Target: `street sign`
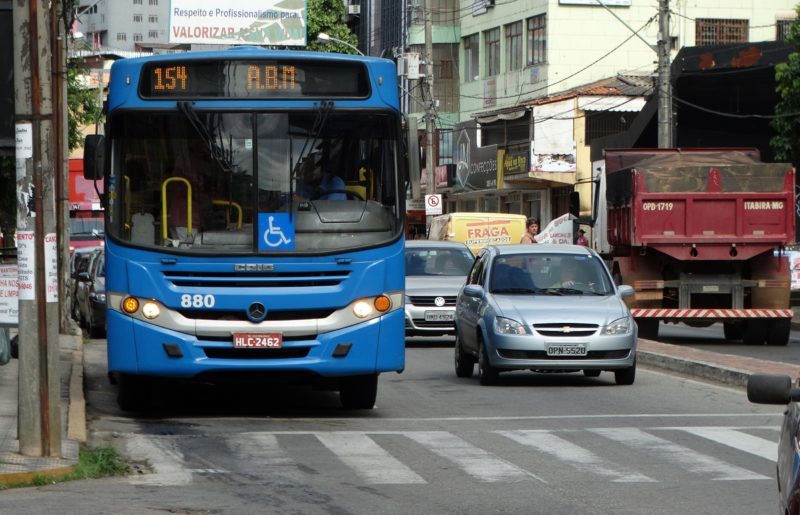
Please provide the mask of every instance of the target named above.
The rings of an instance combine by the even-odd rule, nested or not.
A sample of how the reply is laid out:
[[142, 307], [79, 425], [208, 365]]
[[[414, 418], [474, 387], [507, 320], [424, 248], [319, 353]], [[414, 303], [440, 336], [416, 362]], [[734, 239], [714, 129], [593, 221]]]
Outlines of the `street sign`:
[[442, 194], [430, 194], [425, 196], [425, 207], [426, 215], [439, 215], [443, 213], [442, 206]]

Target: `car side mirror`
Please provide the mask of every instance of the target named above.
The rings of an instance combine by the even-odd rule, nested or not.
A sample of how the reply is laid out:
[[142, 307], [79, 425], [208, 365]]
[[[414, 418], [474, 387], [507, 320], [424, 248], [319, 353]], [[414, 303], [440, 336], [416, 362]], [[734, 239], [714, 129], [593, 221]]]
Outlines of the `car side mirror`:
[[750, 402], [762, 404], [781, 405], [789, 404], [790, 402], [800, 400], [800, 389], [792, 388], [792, 381], [789, 376], [783, 375], [756, 374], [749, 376], [747, 384], [747, 397]]
[[482, 298], [484, 294], [484, 290], [482, 286], [475, 284], [465, 285], [463, 292], [465, 296], [476, 298]]
[[617, 287], [618, 292], [621, 298], [624, 298], [629, 297], [634, 295], [634, 288], [628, 285], [621, 285]]

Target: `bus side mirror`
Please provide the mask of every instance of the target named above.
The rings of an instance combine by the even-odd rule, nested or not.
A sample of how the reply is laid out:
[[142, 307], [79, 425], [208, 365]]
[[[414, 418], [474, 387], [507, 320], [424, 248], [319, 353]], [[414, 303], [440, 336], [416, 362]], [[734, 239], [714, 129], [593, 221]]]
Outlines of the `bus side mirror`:
[[84, 178], [88, 180], [99, 180], [103, 178], [105, 161], [105, 139], [103, 135], [88, 135], [85, 140], [84, 149]]

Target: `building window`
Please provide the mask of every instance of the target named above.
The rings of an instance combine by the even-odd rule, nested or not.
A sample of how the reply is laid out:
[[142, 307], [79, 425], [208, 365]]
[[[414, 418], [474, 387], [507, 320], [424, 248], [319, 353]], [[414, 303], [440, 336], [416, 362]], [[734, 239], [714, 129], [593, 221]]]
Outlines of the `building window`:
[[748, 42], [749, 38], [749, 21], [745, 19], [710, 19], [698, 18], [696, 21], [696, 38], [695, 45], [700, 46], [733, 43], [739, 43]]
[[505, 26], [505, 33], [507, 54], [506, 58], [507, 64], [507, 70], [518, 70], [522, 68], [522, 22], [520, 21]]
[[136, 42], [142, 42], [143, 40], [143, 35], [139, 33], [135, 33], [134, 35], [133, 33], [133, 41]]
[[453, 162], [452, 142], [453, 136], [453, 132], [443, 130], [439, 132], [439, 156], [438, 163], [439, 165], [452, 164]]
[[126, 41], [127, 39], [126, 33], [117, 33], [116, 38], [117, 41]]
[[158, 17], [157, 15], [151, 14], [152, 15], [148, 15], [148, 22], [152, 24], [157, 23], [158, 23]]
[[434, 62], [434, 77], [437, 79], [453, 79], [453, 61], [449, 60], [439, 60]]
[[152, 40], [157, 39], [158, 37], [158, 31], [156, 30], [150, 30], [148, 33], [148, 37]]
[[788, 19], [790, 20], [776, 20], [776, 41], [785, 42], [790, 34], [791, 27], [795, 20]]
[[479, 34], [474, 34], [464, 38], [465, 68], [465, 82], [476, 81], [479, 77]]
[[546, 62], [546, 42], [547, 38], [546, 27], [546, 15], [543, 14], [527, 19], [527, 65], [529, 66], [541, 64]]
[[633, 113], [602, 111], [586, 111], [585, 122], [585, 141], [587, 145], [594, 139], [620, 133], [628, 129], [630, 123], [633, 118]]
[[485, 44], [485, 52], [486, 60], [485, 64], [486, 76], [489, 77], [495, 76], [499, 74], [500, 62], [500, 28], [496, 28], [484, 32]]
[[133, 5], [143, 5], [143, 0], [133, 0]]
[[141, 14], [134, 14], [133, 17], [133, 21], [139, 23], [141, 23], [143, 20], [143, 15]]
[[158, 0], [149, 0], [149, 5], [153, 6], [157, 6], [158, 4]]

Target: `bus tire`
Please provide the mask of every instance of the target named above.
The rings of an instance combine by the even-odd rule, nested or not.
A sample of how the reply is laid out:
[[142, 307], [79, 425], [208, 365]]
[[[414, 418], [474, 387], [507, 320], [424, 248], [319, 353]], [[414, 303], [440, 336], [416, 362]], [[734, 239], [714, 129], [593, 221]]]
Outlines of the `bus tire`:
[[122, 411], [131, 412], [139, 412], [143, 411], [148, 407], [150, 390], [149, 383], [146, 379], [135, 375], [121, 374], [117, 381], [117, 386], [118, 390], [117, 401], [119, 407]]
[[782, 318], [780, 319], [773, 319], [769, 321], [769, 324], [767, 329], [766, 340], [767, 345], [774, 346], [787, 346], [790, 337], [791, 327], [791, 319], [787, 318]]
[[373, 375], [361, 376], [355, 376], [343, 379], [340, 388], [340, 401], [343, 407], [347, 409], [373, 409], [376, 401], [378, 380], [378, 374]]

